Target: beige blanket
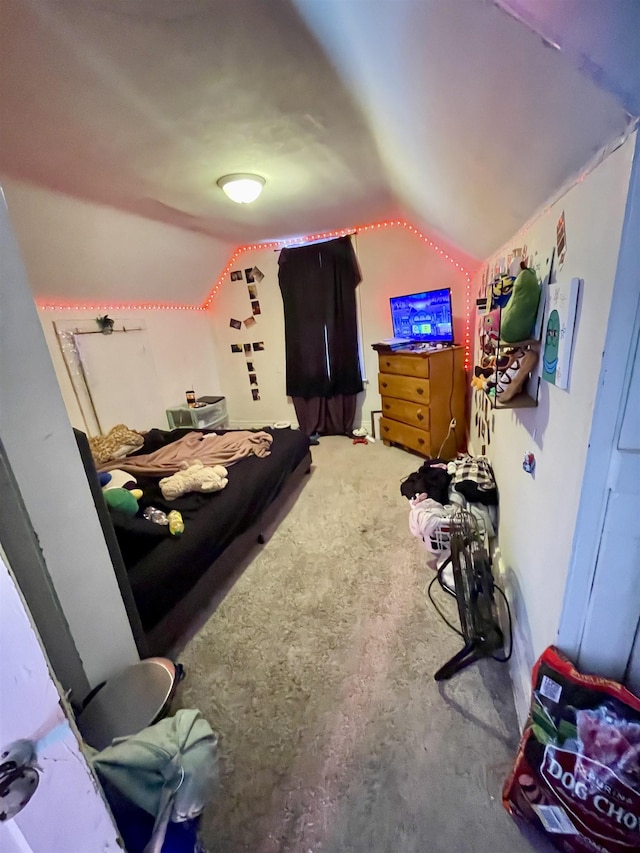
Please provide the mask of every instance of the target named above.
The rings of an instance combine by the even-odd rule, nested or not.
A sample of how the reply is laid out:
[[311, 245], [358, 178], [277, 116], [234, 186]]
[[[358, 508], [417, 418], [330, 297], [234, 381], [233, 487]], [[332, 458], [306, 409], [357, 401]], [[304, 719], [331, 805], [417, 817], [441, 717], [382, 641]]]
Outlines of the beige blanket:
[[110, 461], [99, 466], [97, 470], [103, 472], [117, 468], [136, 475], [165, 477], [175, 473], [182, 468], [182, 462], [192, 463], [197, 459], [207, 466], [222, 465], [226, 467], [252, 454], [261, 457], [269, 456], [273, 437], [266, 432], [234, 431], [220, 435], [191, 432], [180, 439], [149, 454]]

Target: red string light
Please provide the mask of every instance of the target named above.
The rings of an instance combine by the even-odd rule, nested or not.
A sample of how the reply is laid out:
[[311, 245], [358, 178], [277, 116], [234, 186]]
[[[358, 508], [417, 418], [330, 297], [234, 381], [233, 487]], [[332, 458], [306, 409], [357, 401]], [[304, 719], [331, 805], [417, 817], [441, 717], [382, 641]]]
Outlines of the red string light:
[[247, 245], [238, 247], [232, 254], [216, 282], [201, 305], [168, 303], [164, 302], [109, 304], [78, 304], [38, 302], [38, 307], [45, 311], [125, 311], [136, 310], [153, 311], [157, 310], [202, 312], [208, 310], [235, 263], [244, 254], [251, 251], [270, 250], [295, 246], [322, 240], [337, 238], [353, 234], [394, 227], [406, 229], [458, 270], [466, 279], [466, 313], [464, 339], [465, 357], [465, 369], [470, 370], [471, 276], [467, 270], [417, 228], [404, 220], [390, 220], [382, 222], [329, 231], [293, 238]]

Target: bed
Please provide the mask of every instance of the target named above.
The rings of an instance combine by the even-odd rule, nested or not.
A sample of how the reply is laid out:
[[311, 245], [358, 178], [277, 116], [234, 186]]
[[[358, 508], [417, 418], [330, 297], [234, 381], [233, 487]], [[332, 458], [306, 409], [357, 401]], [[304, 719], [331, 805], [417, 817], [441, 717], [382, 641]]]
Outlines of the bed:
[[[177, 645], [189, 625], [227, 578], [278, 519], [283, 503], [298, 488], [312, 466], [308, 438], [297, 429], [274, 430], [270, 455], [265, 458], [251, 456], [229, 466], [229, 484], [221, 491], [211, 494], [191, 493], [170, 502], [165, 501], [158, 485], [159, 478], [137, 476], [138, 485], [143, 491], [140, 507], [154, 506], [165, 511], [176, 509], [183, 515], [185, 530], [181, 537], [172, 537], [166, 529], [138, 517], [131, 519], [108, 511], [104, 501], [86, 435], [74, 430], [123, 599], [141, 656], [169, 654]], [[163, 431], [155, 429], [146, 434], [144, 444], [133, 456], [149, 453], [184, 436], [186, 430]]]

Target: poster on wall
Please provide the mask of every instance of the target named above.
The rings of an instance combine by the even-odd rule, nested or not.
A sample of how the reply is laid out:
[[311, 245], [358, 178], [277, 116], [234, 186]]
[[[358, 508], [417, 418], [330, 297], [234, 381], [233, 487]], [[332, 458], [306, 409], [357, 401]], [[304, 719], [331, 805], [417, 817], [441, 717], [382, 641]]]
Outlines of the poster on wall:
[[556, 238], [557, 258], [558, 268], [562, 269], [565, 260], [567, 245], [566, 230], [565, 213], [563, 211], [556, 225]]
[[551, 285], [548, 292], [548, 313], [544, 331], [543, 350], [542, 379], [563, 389], [568, 389], [578, 299], [581, 279], [573, 278], [569, 282], [561, 281]]

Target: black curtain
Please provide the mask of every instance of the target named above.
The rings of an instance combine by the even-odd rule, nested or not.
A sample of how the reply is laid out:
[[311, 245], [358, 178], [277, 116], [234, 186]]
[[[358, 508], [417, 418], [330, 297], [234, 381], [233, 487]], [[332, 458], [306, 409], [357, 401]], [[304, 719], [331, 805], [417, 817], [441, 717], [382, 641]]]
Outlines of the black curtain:
[[[307, 401], [343, 398], [339, 407], [313, 403], [298, 419], [306, 432], [347, 433], [351, 431], [355, 414], [355, 397], [363, 388], [358, 349], [356, 299], [355, 289], [362, 278], [350, 238], [344, 237], [331, 241], [282, 250], [279, 257], [279, 283], [284, 305], [286, 349], [286, 391], [293, 399], [297, 410]], [[336, 408], [344, 412], [344, 416], [336, 417]], [[331, 409], [331, 417], [324, 416]]]

